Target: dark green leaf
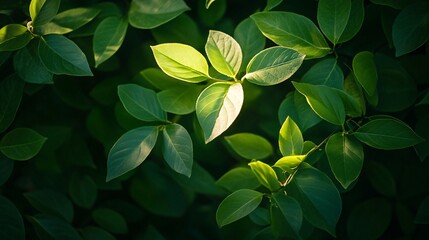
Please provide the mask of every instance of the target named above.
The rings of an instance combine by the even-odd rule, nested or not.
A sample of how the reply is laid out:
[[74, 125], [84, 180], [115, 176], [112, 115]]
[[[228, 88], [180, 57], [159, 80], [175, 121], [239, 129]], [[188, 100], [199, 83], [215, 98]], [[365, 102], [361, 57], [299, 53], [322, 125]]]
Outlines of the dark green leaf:
[[340, 95], [336, 90], [336, 89], [321, 85], [315, 85], [303, 83], [293, 82], [294, 87], [302, 94], [306, 97], [308, 103], [316, 114], [317, 114], [323, 119], [333, 124], [338, 125], [343, 125], [345, 120], [345, 107]]
[[253, 161], [248, 164], [253, 172], [260, 183], [271, 191], [275, 191], [279, 190], [281, 186], [279, 180], [278, 182], [277, 176], [273, 168], [267, 164], [263, 162], [259, 161]]
[[16, 207], [11, 201], [4, 197], [0, 195], [0, 229], [2, 229], [0, 232], [0, 238], [6, 240], [25, 240], [25, 232], [24, 223], [20, 213]]
[[393, 38], [393, 43], [396, 49], [396, 56], [401, 56], [411, 52], [422, 46], [429, 38], [429, 4], [425, 3], [417, 3], [409, 6], [402, 10], [396, 18], [393, 24], [392, 34]]
[[375, 108], [384, 112], [395, 112], [403, 110], [413, 105], [418, 95], [417, 87], [414, 81], [407, 71], [394, 59], [377, 53], [375, 56], [378, 74], [378, 83], [377, 87], [379, 99], [378, 105]]
[[318, 2], [317, 19], [320, 27], [322, 31], [329, 40], [335, 45], [338, 43], [345, 29], [348, 22], [351, 10], [351, 0], [321, 0]]
[[53, 74], [49, 71], [47, 69], [42, 63], [38, 55], [38, 50], [37, 45], [30, 44], [19, 50], [14, 56], [14, 66], [15, 70], [19, 77], [23, 79], [25, 82], [39, 84], [53, 84]]
[[379, 149], [389, 150], [394, 149], [399, 149], [409, 147], [418, 144], [424, 140], [416, 134], [408, 125], [399, 120], [395, 119], [376, 119], [367, 123], [361, 127], [353, 134], [357, 139], [366, 144], [372, 147]]
[[106, 181], [109, 181], [124, 174], [125, 173], [134, 169], [137, 167], [145, 160], [152, 150], [157, 140], [158, 134], [158, 128], [151, 126], [146, 126], [137, 128], [127, 132], [119, 138], [112, 148], [109, 153], [107, 164], [107, 172]]
[[156, 93], [153, 90], [145, 88], [135, 84], [126, 84], [118, 86], [118, 94], [121, 101], [126, 110], [134, 117], [140, 120], [145, 121], [166, 121], [167, 119], [166, 113], [163, 111], [158, 101]]
[[47, 139], [35, 131], [31, 129], [27, 128], [16, 128], [4, 135], [0, 142], [0, 151], [6, 156], [11, 159], [21, 161], [28, 160], [36, 155], [40, 151], [44, 144]]
[[272, 203], [270, 207], [272, 227], [275, 234], [279, 236], [297, 239], [301, 239], [299, 232], [300, 231], [303, 219], [303, 213], [300, 205], [298, 201], [282, 192], [280, 192], [273, 195], [272, 199]]
[[28, 29], [24, 26], [19, 24], [10, 24], [5, 26], [0, 29], [0, 52], [5, 51], [12, 51], [20, 49], [26, 46], [30, 41], [33, 37], [31, 33], [26, 30]]
[[231, 192], [238, 191], [236, 190], [243, 189], [256, 189], [260, 184], [254, 173], [248, 168], [242, 167], [238, 167], [230, 170], [221, 177], [216, 183], [217, 185], [222, 187], [226, 189]]
[[145, 230], [144, 234], [143, 234], [142, 238], [138, 238], [141, 240], [166, 240], [162, 234], [152, 225], [149, 225]]
[[254, 14], [250, 17], [254, 20], [258, 27], [265, 36], [277, 44], [281, 46], [287, 47], [295, 50], [306, 56], [308, 58], [319, 58], [328, 54], [331, 50], [319, 30], [313, 22], [305, 16], [290, 12], [263, 12]]
[[51, 21], [56, 15], [59, 9], [60, 4], [61, 0], [31, 0], [29, 8], [30, 16], [32, 20], [32, 24], [35, 28], [36, 27], [43, 25]]
[[374, 56], [371, 52], [365, 51], [363, 52], [357, 53], [353, 59], [353, 69], [356, 79], [366, 92], [368, 95], [372, 96], [376, 94], [376, 90], [378, 79], [376, 66], [374, 60]]
[[170, 42], [188, 44], [196, 49], [200, 49], [204, 48], [205, 38], [202, 33], [197, 23], [194, 19], [189, 16], [185, 14], [181, 14], [176, 18], [162, 25], [151, 30], [152, 33], [157, 43], [172, 43]]
[[265, 226], [270, 224], [270, 215], [269, 210], [263, 207], [257, 207], [254, 211], [249, 214], [249, 218], [256, 224], [261, 226]]
[[179, 217], [184, 214], [188, 206], [189, 196], [185, 195], [184, 190], [174, 181], [157, 165], [151, 162], [146, 162], [142, 168], [142, 175], [137, 178], [133, 178], [129, 189], [131, 198], [135, 201], [142, 207], [149, 212], [159, 216], [172, 217]]
[[270, 142], [264, 138], [258, 135], [250, 133], [239, 133], [233, 135], [227, 136], [224, 138], [227, 144], [233, 151], [241, 157], [251, 160], [254, 159], [258, 159], [260, 160], [268, 157], [273, 154], [273, 148]]
[[260, 52], [252, 58], [248, 65], [246, 71], [246, 75], [242, 77], [252, 83], [263, 86], [268, 86], [278, 84], [288, 79], [298, 70], [301, 65], [303, 61], [305, 56], [291, 49], [277, 46], [266, 49]]
[[96, 223], [103, 228], [108, 231], [112, 233], [120, 234], [124, 234], [128, 232], [128, 228], [124, 218], [117, 212], [111, 209], [105, 208], [100, 208], [95, 210], [94, 210], [91, 215]]
[[347, 24], [343, 32], [343, 33], [338, 41], [338, 43], [342, 43], [346, 42], [350, 40], [358, 33], [362, 26], [364, 20], [365, 12], [364, 4], [364, 0], [352, 0], [352, 2], [350, 14]]
[[33, 191], [28, 193], [24, 193], [25, 198], [29, 201], [32, 206], [40, 212], [58, 217], [70, 223], [73, 219], [74, 211], [73, 206], [69, 199], [61, 193], [46, 189], [42, 190]]
[[88, 226], [90, 227], [86, 227], [80, 230], [82, 236], [84, 240], [92, 240], [96, 239], [111, 240], [116, 240], [116, 238], [108, 232], [100, 228], [92, 226]]
[[11, 175], [13, 171], [14, 165], [14, 161], [8, 158], [2, 154], [0, 154], [0, 186], [1, 186], [8, 180]]
[[399, 0], [370, 0], [372, 3], [384, 6], [386, 6], [390, 7], [394, 9], [399, 9], [403, 8], [403, 3], [407, 1]]
[[237, 191], [236, 191], [231, 194], [224, 199], [220, 204], [217, 210], [216, 215], [216, 220], [219, 227], [222, 227], [226, 225], [236, 221], [246, 216], [258, 207], [262, 200], [263, 194], [259, 192], [253, 190], [247, 189], [242, 189]]
[[173, 89], [177, 87], [188, 87], [191, 85], [188, 83], [186, 83], [182, 81], [177, 81], [177, 79], [171, 77], [166, 74], [161, 70], [158, 68], [149, 68], [142, 70], [134, 79], [135, 81], [144, 85], [145, 84], [149, 83], [149, 84], [157, 89], [162, 90]]
[[251, 18], [247, 18], [239, 23], [235, 29], [234, 33], [234, 37], [241, 47], [243, 56], [242, 61], [242, 65], [240, 69], [240, 72], [245, 70], [246, 66], [253, 57], [255, 55], [264, 49], [265, 45], [265, 38], [259, 30], [254, 22]]
[[183, 115], [191, 113], [195, 111], [195, 104], [202, 89], [200, 86], [187, 86], [185, 87], [176, 87], [164, 90], [158, 93], [157, 92], [157, 96], [159, 103], [161, 107], [164, 111], [180, 115]]
[[205, 49], [208, 58], [213, 67], [220, 73], [233, 78], [237, 75], [241, 66], [242, 62], [242, 52], [240, 46], [237, 41], [227, 34], [219, 31], [210, 30]]
[[267, 0], [267, 4], [264, 10], [265, 11], [269, 11], [271, 10], [283, 2], [283, 0]]
[[215, 83], [206, 88], [199, 96], [196, 103], [196, 112], [198, 120], [203, 130], [206, 144], [229, 128], [239, 114], [244, 100], [244, 95], [242, 85], [239, 83], [232, 84], [219, 82], [220, 83]]
[[14, 119], [20, 104], [23, 93], [24, 88], [24, 84], [22, 80], [15, 74], [13, 74], [4, 79], [0, 83], [0, 133], [6, 130], [10, 126]]
[[363, 238], [376, 239], [380, 238], [387, 229], [391, 220], [392, 216], [392, 206], [390, 202], [385, 199], [381, 198], [373, 198], [359, 204], [355, 206], [349, 216], [347, 223], [347, 229], [348, 235], [350, 239], [361, 239]]
[[161, 44], [155, 46], [151, 46], [155, 59], [160, 68], [168, 75], [177, 79], [187, 82], [196, 83], [204, 81], [209, 78], [208, 67], [207, 61], [202, 54], [192, 47], [188, 45], [177, 43], [167, 43]]
[[395, 196], [397, 192], [397, 188], [395, 180], [391, 172], [383, 165], [379, 163], [375, 162], [369, 162], [365, 171], [367, 176], [372, 186], [378, 193], [387, 197], [393, 197]]
[[130, 24], [134, 27], [144, 29], [151, 29], [161, 25], [169, 21], [178, 16], [189, 9], [189, 8], [183, 0], [169, 0], [163, 1], [151, 0], [147, 1], [143, 0], [132, 0], [130, 8], [128, 14], [128, 20]]
[[100, 12], [100, 10], [96, 8], [75, 8], [73, 9], [69, 9], [56, 15], [52, 20], [52, 21], [38, 27], [35, 27], [35, 32], [40, 35], [55, 34], [66, 34], [71, 32], [79, 28], [93, 20]]
[[97, 67], [116, 53], [121, 46], [125, 37], [127, 31], [128, 23], [125, 18], [115, 17], [108, 17], [101, 22], [96, 29], [94, 33], [93, 42], [93, 48], [95, 63], [95, 67]]
[[178, 124], [171, 124], [166, 126], [163, 130], [163, 143], [162, 150], [163, 156], [168, 165], [175, 171], [188, 177], [190, 177], [192, 172], [193, 156], [193, 147], [192, 140], [189, 134], [186, 129], [182, 126]]
[[418, 224], [429, 224], [429, 197], [427, 197], [423, 199], [419, 206], [417, 213], [415, 217], [414, 222]]
[[315, 226], [328, 232], [333, 236], [335, 236], [335, 229], [341, 213], [342, 207], [341, 197], [337, 189], [330, 179], [330, 178], [320, 171], [308, 165], [305, 165], [300, 167], [300, 168], [295, 175], [292, 182], [287, 186], [290, 186], [288, 193], [298, 201], [303, 211], [305, 219]]
[[[357, 112], [359, 117], [365, 115], [366, 111], [366, 105], [364, 93], [363, 94], [362, 88], [357, 82], [353, 73], [353, 72], [348, 75], [344, 81], [343, 90], [344, 88], [345, 97], [349, 96], [348, 97], [349, 101], [353, 103], [351, 108]], [[347, 108], [346, 106], [346, 110], [347, 112]]]
[[279, 120], [281, 124], [286, 120], [287, 116], [289, 116], [294, 120], [301, 130], [303, 132], [317, 124], [322, 121], [322, 120], [312, 109], [307, 102], [305, 97], [297, 91], [293, 91], [287, 95], [285, 99], [281, 104], [279, 108]]
[[58, 218], [46, 215], [38, 215], [33, 217], [29, 217], [30, 222], [33, 224], [36, 229], [36, 231], [41, 239], [46, 239], [48, 236], [53, 239], [76, 240], [81, 240], [81, 238], [77, 231], [69, 224], [63, 220]]
[[330, 137], [326, 144], [325, 149], [326, 154], [328, 158], [331, 169], [336, 178], [346, 190], [359, 176], [363, 165], [364, 155], [363, 148], [361, 144], [352, 137], [347, 136], [342, 133], [336, 133]]
[[317, 85], [324, 85], [330, 87], [341, 89], [343, 85], [344, 80], [344, 76], [342, 70], [338, 65], [336, 59], [332, 58], [329, 58], [318, 62], [309, 69], [301, 78], [301, 82], [306, 83]]
[[302, 153], [304, 140], [301, 131], [297, 125], [293, 120], [293, 119], [288, 116], [282, 126], [280, 130], [279, 137], [279, 147], [281, 152], [283, 156], [298, 155]]
[[97, 191], [97, 186], [93, 179], [89, 176], [85, 176], [73, 175], [69, 183], [69, 194], [74, 203], [80, 207], [84, 208], [89, 209], [93, 206], [97, 199], [98, 192]]
[[39, 55], [42, 62], [48, 70], [55, 74], [64, 74], [78, 76], [91, 76], [93, 75], [89, 67], [86, 57], [79, 47], [72, 41], [65, 37], [61, 35], [47, 35], [43, 36], [39, 42]]

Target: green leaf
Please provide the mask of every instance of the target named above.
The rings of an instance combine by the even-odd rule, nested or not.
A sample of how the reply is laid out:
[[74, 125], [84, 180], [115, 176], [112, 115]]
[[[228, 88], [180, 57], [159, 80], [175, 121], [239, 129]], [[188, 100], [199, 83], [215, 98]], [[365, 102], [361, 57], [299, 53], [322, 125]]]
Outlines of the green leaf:
[[346, 189], [359, 177], [363, 164], [364, 157], [364, 153], [362, 145], [352, 137], [347, 136], [342, 133], [337, 133], [329, 137], [325, 147], [325, 151], [328, 158], [331, 169], [336, 179], [340, 182], [344, 189]]
[[168, 165], [175, 171], [188, 177], [191, 177], [193, 160], [193, 147], [192, 140], [189, 134], [186, 129], [182, 126], [178, 124], [171, 124], [166, 126], [163, 130], [163, 143], [162, 150], [163, 156]]
[[14, 119], [20, 104], [23, 93], [24, 88], [24, 84], [22, 80], [18, 78], [16, 74], [14, 74], [7, 77], [0, 82], [0, 133], [6, 130], [10, 126]]
[[61, 35], [47, 35], [43, 36], [39, 42], [39, 55], [42, 62], [48, 70], [55, 74], [64, 74], [76, 76], [91, 76], [93, 75], [89, 67], [86, 57], [79, 47], [72, 41], [65, 37]]
[[301, 154], [303, 149], [303, 144], [304, 142], [303, 137], [301, 131], [297, 125], [293, 120], [293, 119], [288, 116], [282, 126], [280, 130], [279, 137], [279, 145], [280, 151], [283, 156], [296, 155]]
[[179, 115], [183, 115], [191, 113], [195, 111], [195, 104], [202, 89], [200, 86], [187, 86], [185, 87], [176, 87], [168, 89], [162, 91], [157, 93], [157, 97], [160, 105], [163, 110], [167, 112], [173, 113]]
[[27, 128], [16, 128], [4, 135], [0, 142], [0, 150], [3, 154], [9, 158], [14, 160], [23, 161], [28, 160], [36, 155], [40, 151], [44, 144], [47, 139], [35, 131], [31, 129]]
[[0, 196], [0, 229], [2, 229], [0, 232], [0, 238], [6, 240], [25, 240], [25, 232], [24, 223], [22, 217], [20, 213], [14, 204], [9, 200], [1, 195]]
[[322, 31], [329, 40], [335, 45], [337, 44], [343, 33], [345, 29], [348, 22], [351, 10], [351, 0], [321, 0], [318, 2], [317, 19], [320, 27]]
[[187, 44], [197, 49], [203, 49], [206, 41], [205, 37], [199, 27], [196, 20], [185, 14], [181, 14], [176, 18], [162, 25], [151, 30], [152, 34], [154, 37], [157, 43], [182, 43]]
[[71, 198], [76, 205], [82, 208], [89, 209], [94, 205], [97, 199], [98, 194], [97, 190], [97, 186], [93, 179], [89, 176], [82, 176], [75, 174], [70, 178], [69, 183], [69, 187], [68, 191]]
[[300, 167], [300, 168], [295, 175], [292, 182], [288, 185], [289, 189], [288, 194], [296, 199], [297, 199], [303, 211], [305, 219], [318, 228], [325, 230], [335, 237], [335, 228], [340, 216], [342, 208], [342, 204], [340, 194], [330, 178], [320, 171], [308, 165], [305, 165]]
[[236, 191], [231, 194], [224, 199], [220, 204], [217, 210], [216, 215], [216, 220], [219, 227], [222, 227], [226, 225], [236, 221], [246, 216], [258, 207], [262, 200], [263, 194], [259, 192], [253, 190], [247, 189], [242, 189], [237, 191]]
[[379, 99], [376, 109], [385, 112], [398, 112], [407, 109], [413, 105], [418, 95], [418, 90], [414, 79], [407, 71], [397, 60], [382, 54], [376, 54], [375, 58], [378, 74], [378, 80], [377, 91]]
[[429, 5], [426, 3], [417, 3], [408, 6], [402, 10], [396, 18], [393, 24], [392, 29], [393, 43], [395, 47], [396, 51], [396, 56], [401, 56], [405, 54], [409, 53], [417, 49], [427, 42], [429, 38], [429, 21], [427, 20], [429, 16]]
[[372, 198], [355, 206], [352, 210], [347, 221], [347, 227], [348, 237], [353, 240], [356, 239], [368, 238], [371, 239], [379, 239], [388, 228], [392, 217], [392, 207], [391, 203], [387, 200], [383, 198]]
[[239, 44], [242, 50], [243, 57], [242, 58], [242, 65], [239, 72], [245, 71], [246, 66], [253, 57], [255, 55], [264, 49], [265, 45], [266, 39], [259, 30], [254, 22], [251, 18], [247, 18], [238, 24], [234, 31], [234, 37]]
[[60, 4], [61, 0], [31, 0], [29, 8], [30, 16], [32, 20], [32, 24], [35, 28], [36, 27], [43, 25], [49, 22], [56, 16], [59, 9]]
[[319, 58], [328, 54], [331, 50], [327, 44], [322, 34], [313, 22], [305, 16], [290, 12], [262, 12], [251, 15], [251, 17], [255, 22], [260, 30], [264, 35], [275, 43], [281, 46], [290, 48], [299, 52], [309, 58]]
[[293, 91], [289, 93], [281, 104], [278, 111], [279, 119], [280, 124], [284, 123], [288, 115], [295, 120], [296, 124], [298, 125], [302, 132], [304, 132], [308, 129], [312, 127], [322, 121], [322, 120], [312, 109], [307, 102], [305, 97], [297, 91]]
[[92, 226], [90, 226], [82, 229], [80, 229], [81, 234], [84, 240], [102, 239], [105, 240], [116, 240], [116, 238], [108, 232], [100, 228]]
[[125, 37], [128, 27], [128, 23], [126, 19], [118, 17], [108, 17], [101, 22], [96, 29], [94, 33], [93, 42], [93, 48], [95, 63], [95, 67], [97, 67], [116, 53], [121, 46]]
[[429, 224], [429, 197], [425, 197], [421, 202], [418, 208], [418, 210], [415, 217], [414, 222], [418, 224]]
[[202, 54], [192, 47], [188, 45], [176, 43], [166, 43], [164, 44], [160, 44], [155, 46], [151, 46], [155, 59], [160, 68], [168, 75], [170, 76], [186, 82], [197, 83], [207, 80], [209, 77], [208, 69], [208, 65], [206, 60]]
[[134, 81], [141, 85], [144, 85], [148, 83], [157, 89], [162, 90], [172, 89], [176, 88], [189, 87], [191, 84], [182, 81], [178, 81], [178, 80], [167, 75], [161, 70], [158, 68], [149, 68], [142, 70], [134, 79]]
[[[363, 94], [362, 88], [357, 82], [353, 73], [352, 71], [346, 78], [344, 81], [343, 89], [346, 96], [347, 97], [348, 96], [350, 102], [354, 103], [353, 107], [359, 117], [365, 115], [366, 111], [366, 105], [364, 93]], [[377, 94], [373, 95], [377, 97]], [[347, 112], [347, 106], [346, 108], [346, 114]]]
[[355, 75], [355, 78], [363, 88], [368, 95], [372, 96], [376, 94], [377, 82], [378, 82], [377, 69], [374, 60], [374, 56], [371, 52], [366, 51], [356, 54], [353, 60], [353, 71]]
[[73, 205], [67, 197], [60, 193], [52, 190], [45, 189], [43, 190], [38, 190], [26, 193], [24, 193], [24, 196], [34, 208], [43, 213], [55, 216], [60, 218], [70, 223], [73, 219], [74, 212]]
[[278, 167], [285, 171], [288, 171], [289, 173], [293, 173], [298, 166], [304, 161], [307, 156], [308, 155], [293, 155], [289, 156], [285, 156], [279, 159], [274, 165], [276, 167]]
[[385, 150], [400, 149], [412, 146], [418, 144], [424, 140], [416, 134], [408, 125], [403, 122], [399, 120], [393, 119], [376, 119], [369, 122], [362, 126], [353, 134], [357, 139], [366, 144], [372, 147]]
[[279, 180], [278, 182], [277, 176], [275, 172], [272, 167], [265, 163], [260, 161], [253, 161], [248, 164], [260, 183], [271, 191], [275, 191], [279, 189], [280, 189], [281, 186]]
[[242, 78], [247, 80], [252, 83], [263, 86], [268, 86], [278, 84], [288, 79], [298, 70], [302, 63], [304, 59], [305, 55], [303, 55], [298, 52], [288, 48], [282, 47], [277, 46], [266, 49], [260, 52], [252, 58], [248, 65], [246, 71], [246, 75]]
[[2, 186], [9, 178], [12, 174], [14, 167], [14, 161], [8, 158], [2, 154], [0, 154], [0, 186]]
[[141, 174], [137, 177], [132, 178], [132, 181], [129, 188], [131, 198], [147, 211], [158, 216], [171, 217], [177, 218], [183, 216], [189, 204], [190, 199], [189, 192], [185, 192], [173, 179], [171, 179], [163, 169], [155, 163], [149, 161], [144, 163], [144, 165], [141, 169]]
[[119, 234], [124, 234], [128, 232], [128, 228], [124, 218], [117, 212], [111, 209], [105, 208], [99, 208], [95, 210], [91, 214], [94, 220], [98, 225], [112, 233]]
[[124, 174], [125, 173], [134, 169], [140, 165], [147, 157], [156, 143], [158, 135], [158, 131], [157, 127], [149, 126], [146, 126], [138, 128], [129, 131], [120, 137], [109, 152], [107, 163], [107, 174], [106, 181], [109, 181]]
[[128, 20], [131, 25], [136, 28], [145, 29], [151, 29], [161, 25], [173, 19], [181, 14], [186, 11], [190, 9], [183, 0], [167, 0], [163, 1], [153, 0], [132, 0], [130, 8], [128, 14]]
[[330, 87], [341, 89], [343, 85], [344, 80], [344, 76], [342, 70], [338, 65], [336, 59], [332, 58], [328, 58], [318, 62], [311, 67], [301, 78], [301, 82], [306, 83], [317, 85], [324, 85]]
[[38, 215], [36, 216], [28, 217], [30, 221], [34, 226], [36, 228], [36, 232], [40, 239], [45, 239], [49, 238], [56, 239], [79, 240], [81, 240], [81, 238], [77, 231], [69, 224], [63, 220], [58, 218], [47, 215]]
[[47, 69], [42, 63], [38, 55], [38, 50], [37, 45], [31, 43], [18, 51], [14, 56], [13, 60], [15, 70], [19, 77], [23, 79], [25, 82], [39, 84], [53, 84], [53, 74], [49, 71]]
[[235, 77], [239, 71], [242, 61], [242, 52], [240, 47], [237, 41], [227, 34], [219, 31], [210, 30], [209, 34], [205, 48], [206, 53], [209, 60], [215, 69], [220, 73], [230, 77], [235, 78]]
[[217, 0], [206, 0], [206, 6], [205, 4], [207, 10], [208, 8], [209, 10], [210, 5], [216, 1]]
[[264, 138], [258, 135], [251, 133], [239, 133], [224, 137], [227, 145], [232, 149], [232, 151], [241, 157], [251, 160], [254, 159], [265, 159], [273, 154], [273, 148], [270, 142]]
[[347, 24], [340, 38], [337, 43], [342, 43], [346, 42], [350, 40], [358, 33], [362, 26], [364, 20], [365, 12], [364, 4], [364, 0], [352, 0], [351, 8], [350, 13]]
[[233, 192], [242, 189], [255, 189], [260, 186], [260, 183], [251, 169], [243, 167], [237, 167], [232, 169], [227, 172], [220, 178], [217, 180], [216, 184], [231, 192]]
[[232, 84], [218, 82], [220, 83], [215, 83], [206, 88], [200, 95], [196, 103], [196, 112], [198, 120], [203, 130], [206, 144], [208, 143], [228, 129], [237, 117], [243, 104], [244, 96], [242, 85], [239, 83]]
[[33, 37], [31, 33], [26, 30], [28, 29], [24, 26], [19, 24], [10, 24], [5, 26], [0, 29], [0, 52], [5, 51], [14, 51], [22, 48], [26, 46], [30, 41]]
[[374, 189], [378, 193], [387, 197], [395, 197], [397, 193], [397, 188], [396, 183], [394, 177], [390, 171], [383, 165], [379, 163], [373, 161], [368, 163], [367, 167], [365, 168], [365, 172], [369, 180], [371, 185]]
[[53, 34], [66, 34], [71, 32], [83, 26], [93, 20], [100, 12], [100, 10], [96, 8], [74, 8], [62, 12], [57, 15], [49, 22], [43, 25], [34, 28], [34, 31], [38, 34], [42, 35]]
[[270, 208], [272, 228], [275, 234], [279, 236], [284, 237], [296, 239], [301, 239], [299, 232], [300, 231], [303, 219], [303, 213], [298, 201], [282, 192], [278, 192], [280, 193], [273, 194], [272, 201]]
[[399, 9], [403, 8], [403, 6], [406, 1], [400, 0], [370, 0], [370, 2], [371, 2], [378, 5], [391, 7], [391, 8], [395, 9]]
[[145, 121], [166, 121], [167, 119], [166, 113], [163, 111], [158, 101], [156, 93], [153, 90], [142, 87], [136, 84], [124, 84], [118, 86], [118, 94], [121, 101], [126, 110], [134, 117], [140, 120]]
[[267, 4], [264, 10], [265, 11], [269, 11], [271, 10], [283, 2], [283, 0], [267, 0]]
[[345, 107], [340, 95], [337, 93], [336, 89], [321, 85], [316, 85], [308, 84], [304, 83], [292, 82], [295, 88], [302, 94], [306, 97], [308, 103], [316, 114], [320, 116], [323, 119], [333, 124], [338, 125], [343, 125], [345, 121]]
[[267, 208], [261, 207], [257, 207], [253, 212], [249, 214], [249, 217], [252, 222], [258, 225], [262, 226], [266, 226], [270, 224], [270, 218], [269, 220], [270, 214]]

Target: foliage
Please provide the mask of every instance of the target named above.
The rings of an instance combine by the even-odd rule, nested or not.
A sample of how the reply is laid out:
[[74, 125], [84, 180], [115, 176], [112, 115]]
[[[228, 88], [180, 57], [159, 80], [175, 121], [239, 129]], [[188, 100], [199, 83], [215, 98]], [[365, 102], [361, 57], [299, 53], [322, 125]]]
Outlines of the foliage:
[[428, 121], [429, 4], [425, 1], [337, 0], [301, 1], [151, 0], [111, 1], [5, 0], [0, 5], [0, 239], [322, 239], [331, 238], [372, 239], [397, 237], [415, 239], [427, 237], [429, 196]]

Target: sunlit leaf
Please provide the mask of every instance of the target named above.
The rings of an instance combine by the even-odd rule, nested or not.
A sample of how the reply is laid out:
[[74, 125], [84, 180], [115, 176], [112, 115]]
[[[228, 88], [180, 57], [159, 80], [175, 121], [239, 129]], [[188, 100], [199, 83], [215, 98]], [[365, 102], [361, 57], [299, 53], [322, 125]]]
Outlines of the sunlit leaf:
[[206, 144], [221, 134], [230, 127], [240, 112], [244, 99], [244, 95], [242, 85], [239, 83], [232, 84], [228, 83], [222, 83], [215, 83], [206, 88], [200, 95], [196, 104], [196, 112], [198, 120], [203, 130]]
[[271, 191], [275, 191], [279, 189], [281, 187], [280, 183], [277, 178], [276, 174], [272, 167], [265, 163], [260, 161], [252, 161], [252, 162], [248, 164], [259, 181], [260, 183]]

